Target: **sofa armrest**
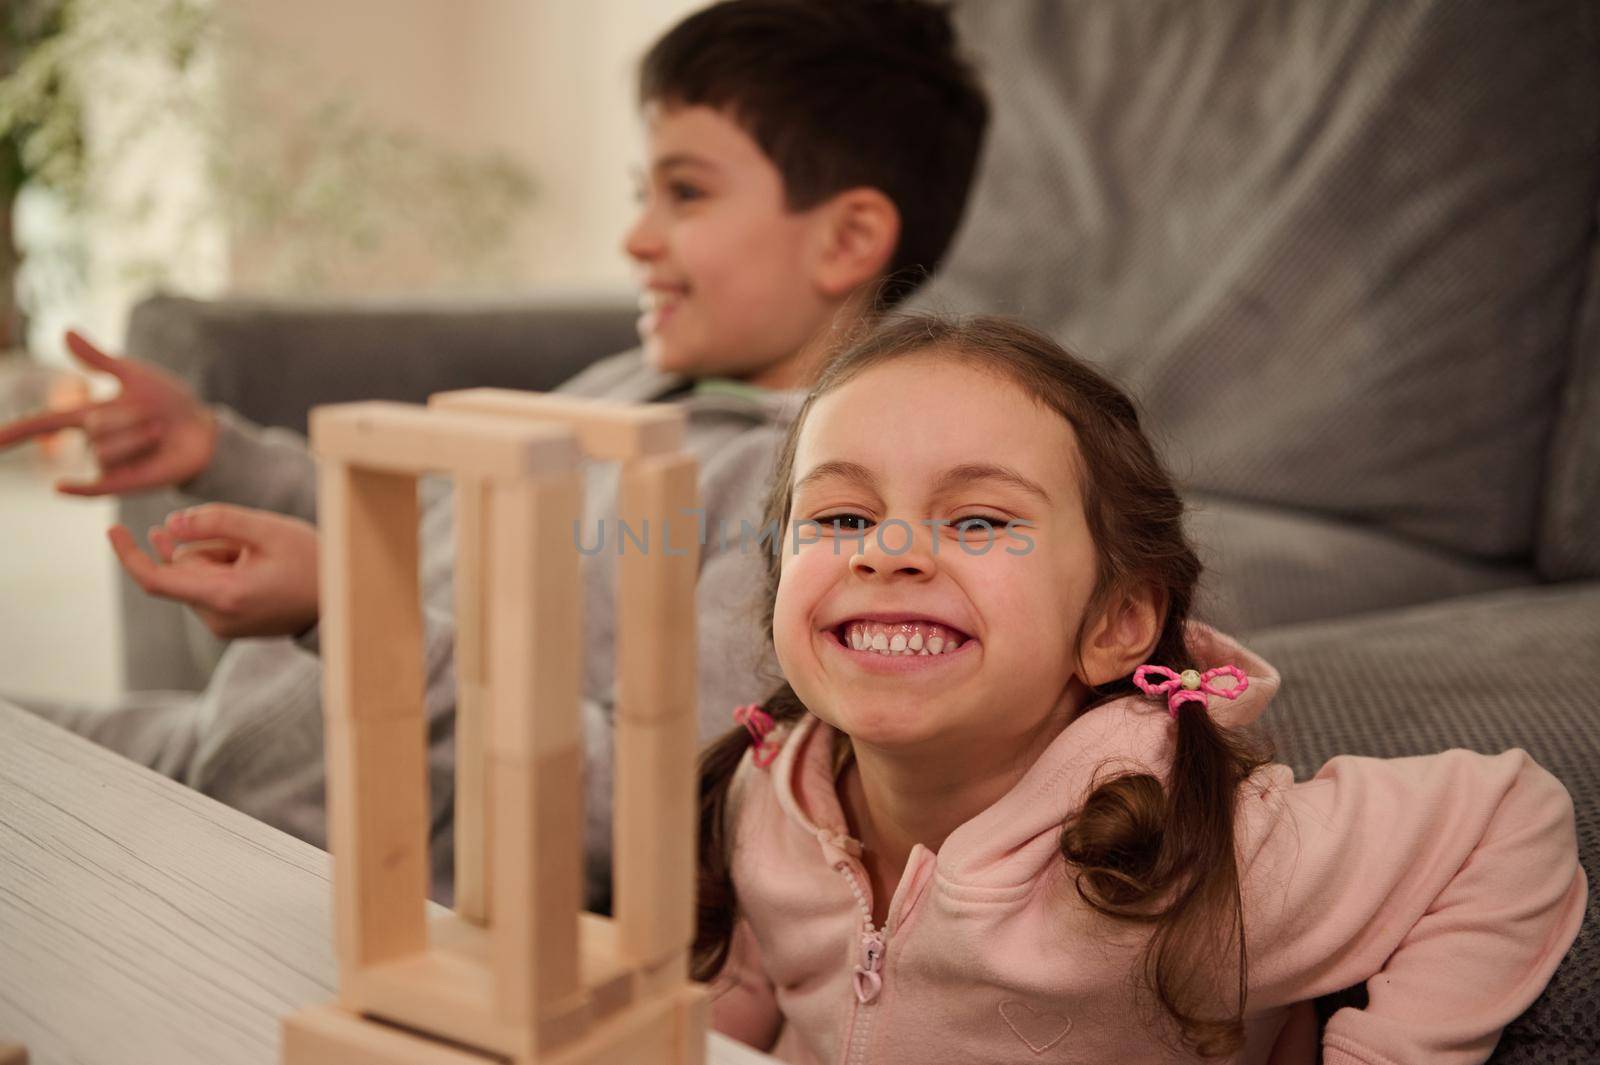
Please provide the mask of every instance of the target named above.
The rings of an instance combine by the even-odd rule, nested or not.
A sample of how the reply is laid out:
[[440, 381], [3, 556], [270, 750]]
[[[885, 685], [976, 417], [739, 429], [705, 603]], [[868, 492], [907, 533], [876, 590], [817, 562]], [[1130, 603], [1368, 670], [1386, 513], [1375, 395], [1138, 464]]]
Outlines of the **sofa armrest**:
[[305, 431], [308, 409], [318, 404], [373, 399], [420, 402], [434, 392], [467, 387], [499, 387], [551, 390], [593, 361], [636, 344], [636, 302], [627, 291], [613, 289], [582, 292], [549, 290], [502, 302], [466, 301], [299, 303], [237, 299], [205, 301], [159, 295], [140, 303], [131, 315], [127, 354], [171, 369], [190, 382], [204, 399], [228, 406], [258, 423]]
[[[548, 292], [498, 304], [478, 301], [296, 303], [234, 299], [208, 301], [162, 296], [145, 300], [132, 311], [127, 354], [168, 368], [189, 382], [204, 399], [227, 406], [258, 423], [305, 431], [311, 406], [372, 398], [420, 402], [435, 391], [484, 386], [549, 390], [597, 359], [635, 345], [637, 305], [630, 293], [614, 290], [586, 293]], [[205, 686], [223, 646], [183, 607], [147, 596], [123, 574], [119, 594], [123, 624], [125, 680], [130, 689], [200, 690]], [[138, 535], [184, 502], [174, 491], [161, 491], [119, 500], [117, 517]]]

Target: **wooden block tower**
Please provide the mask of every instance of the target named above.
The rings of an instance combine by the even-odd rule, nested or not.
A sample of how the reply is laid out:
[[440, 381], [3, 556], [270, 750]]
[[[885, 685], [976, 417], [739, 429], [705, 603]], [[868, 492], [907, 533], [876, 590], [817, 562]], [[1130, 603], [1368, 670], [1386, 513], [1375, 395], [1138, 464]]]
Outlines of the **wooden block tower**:
[[[427, 408], [393, 403], [348, 404], [313, 411], [311, 440], [320, 461], [321, 584], [330, 848], [333, 853], [338, 1002], [300, 1011], [283, 1021], [283, 1065], [600, 1065], [701, 1065], [705, 1054], [706, 994], [688, 979], [688, 948], [693, 937], [696, 715], [694, 593], [698, 560], [695, 461], [683, 453], [684, 415], [672, 407], [610, 404], [532, 393], [475, 390], [435, 395]], [[581, 518], [580, 457], [620, 462], [620, 520], [644, 540], [618, 541], [618, 683], [615, 713], [614, 918], [582, 912], [582, 740], [579, 714], [584, 640], [576, 527]], [[428, 835], [416, 480], [424, 472], [453, 476], [457, 511], [456, 911], [428, 921]]]

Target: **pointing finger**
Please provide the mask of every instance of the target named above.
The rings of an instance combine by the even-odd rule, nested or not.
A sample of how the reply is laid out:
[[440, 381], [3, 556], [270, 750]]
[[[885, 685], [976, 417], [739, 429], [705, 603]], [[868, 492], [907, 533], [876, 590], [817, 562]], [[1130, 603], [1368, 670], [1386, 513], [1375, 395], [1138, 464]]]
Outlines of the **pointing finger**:
[[68, 330], [65, 336], [66, 344], [70, 352], [83, 364], [121, 379], [125, 371], [123, 360], [111, 356], [103, 352], [76, 331]]
[[25, 418], [0, 427], [0, 448], [6, 448], [26, 440], [68, 428], [82, 428], [92, 406], [85, 406], [72, 409], [44, 413]]

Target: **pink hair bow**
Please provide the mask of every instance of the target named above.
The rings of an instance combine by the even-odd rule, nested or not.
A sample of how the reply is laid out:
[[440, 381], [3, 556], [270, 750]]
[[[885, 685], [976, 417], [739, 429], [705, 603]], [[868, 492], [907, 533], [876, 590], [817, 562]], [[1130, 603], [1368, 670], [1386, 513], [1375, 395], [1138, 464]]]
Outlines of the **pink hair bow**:
[[760, 768], [766, 768], [774, 761], [781, 748], [780, 743], [768, 738], [775, 726], [774, 719], [762, 709], [759, 704], [750, 704], [737, 708], [733, 714], [734, 720], [745, 727], [751, 738], [754, 747], [753, 760], [755, 765]]
[[[1207, 695], [1217, 695], [1233, 700], [1248, 689], [1249, 681], [1245, 673], [1237, 667], [1228, 665], [1210, 669], [1202, 673], [1191, 669], [1178, 673], [1166, 667], [1146, 664], [1138, 667], [1133, 678], [1134, 685], [1151, 697], [1166, 697], [1170, 715], [1176, 718], [1180, 706], [1186, 702], [1198, 703], [1203, 710], [1207, 704]], [[1236, 682], [1233, 687], [1221, 688], [1211, 683], [1214, 678], [1225, 675], [1233, 677]], [[1167, 678], [1159, 683], [1152, 683], [1148, 678], [1149, 674]]]

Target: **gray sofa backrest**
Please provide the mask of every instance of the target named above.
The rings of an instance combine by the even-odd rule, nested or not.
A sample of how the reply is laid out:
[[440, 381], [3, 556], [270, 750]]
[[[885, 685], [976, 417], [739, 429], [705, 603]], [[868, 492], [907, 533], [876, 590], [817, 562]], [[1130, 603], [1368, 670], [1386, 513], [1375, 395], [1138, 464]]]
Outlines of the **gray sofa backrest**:
[[305, 431], [311, 405], [373, 399], [420, 402], [435, 392], [474, 387], [550, 390], [601, 356], [636, 345], [633, 304], [628, 292], [547, 289], [510, 299], [375, 299], [332, 302], [234, 299], [207, 301], [168, 296], [150, 297], [135, 308], [129, 324], [128, 354], [165, 365], [191, 382], [208, 401], [224, 404], [257, 422]]
[[946, 269], [914, 303], [934, 310], [1010, 312], [1051, 332], [1131, 385], [1165, 437], [1179, 477], [1195, 489], [1364, 521], [1481, 558], [1538, 558], [1549, 576], [1600, 575], [1595, 492], [1580, 499], [1579, 453], [1600, 422], [1561, 407], [1574, 372], [1594, 378], [1600, 338], [1577, 347], [1577, 321], [1595, 254], [1595, 211], [1600, 169], [1600, 7], [1591, 0], [1338, 0], [977, 0], [960, 8], [960, 26], [995, 94], [995, 118], [974, 199]]

